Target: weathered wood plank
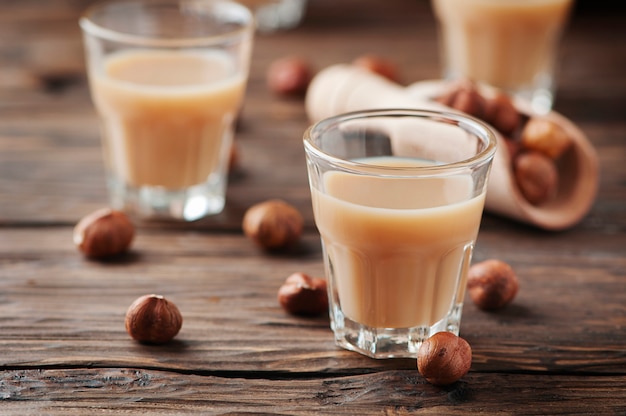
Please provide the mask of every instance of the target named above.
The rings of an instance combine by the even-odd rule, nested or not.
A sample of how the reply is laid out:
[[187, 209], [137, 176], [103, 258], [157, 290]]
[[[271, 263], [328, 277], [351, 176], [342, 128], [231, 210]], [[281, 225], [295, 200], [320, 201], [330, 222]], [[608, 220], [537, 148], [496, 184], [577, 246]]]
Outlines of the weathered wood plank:
[[108, 414], [119, 412], [126, 414], [191, 414], [338, 415], [399, 415], [416, 414], [420, 415], [517, 414], [520, 403], [524, 404], [522, 413], [526, 415], [617, 415], [626, 413], [626, 376], [587, 377], [508, 375], [471, 373], [450, 387], [440, 388], [429, 385], [413, 370], [385, 371], [357, 376], [283, 380], [268, 380], [258, 377], [266, 374], [233, 373], [221, 376], [182, 374], [128, 368], [124, 369], [73, 369], [0, 371], [0, 393], [3, 414], [29, 415], [33, 414], [68, 415], [91, 413]]
[[[100, 263], [83, 259], [72, 245], [70, 227], [3, 229], [0, 250], [0, 321], [3, 325], [0, 349], [12, 352], [0, 363], [3, 367], [73, 365], [127, 366], [140, 363], [147, 366], [192, 370], [211, 369], [256, 371], [263, 367], [282, 371], [333, 372], [361, 372], [386, 365], [335, 348], [326, 318], [303, 319], [287, 316], [276, 302], [276, 291], [288, 274], [298, 271], [323, 275], [321, 255], [317, 233], [307, 233], [299, 249], [283, 255], [262, 253], [241, 235], [193, 231], [183, 232], [148, 228], [140, 229], [132, 254], [118, 262]], [[585, 257], [579, 256], [585, 235], [556, 235], [541, 239], [524, 229], [505, 242], [497, 232], [482, 233], [476, 255], [477, 260], [493, 257], [509, 260], [519, 274], [522, 288], [514, 304], [499, 313], [483, 313], [468, 301], [461, 331], [474, 348], [474, 369], [481, 371], [523, 371], [577, 373], [624, 373], [626, 366], [626, 303], [622, 302], [626, 287], [626, 260], [617, 246], [621, 238], [609, 235], [585, 249]], [[178, 342], [167, 348], [151, 348], [134, 344], [123, 330], [123, 316], [128, 305], [141, 294], [158, 292], [176, 301], [186, 320]]]

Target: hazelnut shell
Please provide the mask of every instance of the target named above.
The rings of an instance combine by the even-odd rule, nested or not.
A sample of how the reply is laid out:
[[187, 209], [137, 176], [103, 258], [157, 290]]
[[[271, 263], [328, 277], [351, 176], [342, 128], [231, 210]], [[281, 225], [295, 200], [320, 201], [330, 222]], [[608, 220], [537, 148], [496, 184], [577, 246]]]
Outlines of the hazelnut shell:
[[483, 310], [496, 310], [502, 308], [511, 302], [515, 297], [519, 289], [519, 282], [516, 274], [510, 265], [500, 260], [490, 259], [471, 266], [468, 273], [467, 284], [469, 295], [476, 306]]
[[435, 334], [423, 342], [418, 351], [418, 357], [417, 364], [419, 373], [431, 384], [440, 386], [452, 384], [467, 374], [471, 366], [472, 358], [472, 351], [470, 346], [467, 341], [450, 332], [440, 332]]
[[313, 72], [308, 61], [303, 58], [295, 56], [290, 56], [278, 59], [272, 62], [268, 68], [266, 75], [266, 81], [269, 89], [276, 94], [281, 95], [304, 95], [313, 76]]
[[525, 125], [521, 135], [521, 143], [524, 148], [540, 152], [552, 159], [558, 159], [565, 151], [571, 147], [572, 143], [572, 139], [560, 125], [548, 119], [541, 117], [532, 117]]
[[175, 304], [169, 301], [162, 296], [152, 294], [139, 297], [131, 304], [126, 313], [125, 324], [126, 330], [131, 337], [136, 340], [143, 343], [158, 344], [163, 344], [168, 342], [176, 336], [182, 327], [183, 318], [179, 310]]
[[521, 193], [530, 204], [537, 205], [543, 204], [553, 199], [556, 195], [558, 191], [559, 179], [559, 175], [557, 167], [553, 160], [541, 153], [536, 151], [526, 151], [518, 153], [514, 158], [513, 164], [514, 177]]
[[108, 257], [122, 253], [128, 250], [133, 240], [135, 232], [134, 225], [125, 213], [108, 208], [102, 208], [86, 216], [79, 221], [74, 228], [73, 233], [73, 240], [78, 249], [88, 257], [93, 258], [103, 258]]
[[294, 273], [287, 278], [285, 282], [280, 288], [278, 292], [278, 300], [283, 309], [290, 314], [297, 315], [311, 316], [320, 315], [328, 311], [328, 305], [327, 284], [326, 280], [321, 278], [311, 277], [303, 273]]
[[244, 234], [259, 246], [266, 249], [278, 249], [285, 248], [296, 243], [301, 237], [303, 226], [303, 219], [299, 211], [293, 206], [284, 201], [277, 199], [273, 199], [256, 204], [252, 206], [245, 212], [242, 224]]
[[450, 85], [446, 91], [435, 100], [447, 106], [480, 119], [484, 119], [487, 108], [487, 101], [479, 92], [475, 84], [469, 80], [458, 80]]
[[484, 119], [501, 133], [505, 136], [510, 136], [517, 130], [521, 123], [521, 116], [509, 96], [498, 91], [493, 97], [486, 98], [486, 103]]

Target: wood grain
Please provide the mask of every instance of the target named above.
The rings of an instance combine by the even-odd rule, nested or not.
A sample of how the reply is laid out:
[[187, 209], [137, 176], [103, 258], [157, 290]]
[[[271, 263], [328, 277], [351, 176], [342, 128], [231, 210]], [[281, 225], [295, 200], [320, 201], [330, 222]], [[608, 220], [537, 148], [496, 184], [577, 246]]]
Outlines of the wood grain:
[[[260, 366], [277, 371], [341, 372], [347, 369], [361, 372], [370, 367], [385, 368], [384, 364], [341, 351], [334, 347], [327, 319], [297, 319], [284, 314], [276, 299], [277, 290], [287, 276], [297, 270], [322, 276], [321, 253], [316, 235], [306, 236], [297, 252], [268, 256], [240, 235], [148, 230], [139, 234], [132, 253], [116, 262], [96, 262], [83, 259], [74, 247], [66, 227], [55, 227], [47, 230], [25, 228], [5, 231], [0, 248], [0, 294], [0, 316], [5, 316], [0, 348], [13, 352], [2, 361], [8, 367], [88, 362], [100, 366], [125, 366], [145, 360], [146, 366], [188, 370], [227, 369], [235, 365], [239, 370], [253, 371]], [[582, 243], [566, 235], [538, 241], [535, 235], [515, 235], [507, 245], [498, 234], [486, 232], [480, 236], [476, 259], [481, 261], [486, 255], [509, 260], [520, 277], [521, 289], [515, 304], [497, 313], [480, 312], [469, 300], [464, 309], [462, 335], [472, 344], [474, 351], [474, 368], [480, 371], [518, 371], [626, 374], [626, 332], [626, 305], [623, 301], [626, 285], [623, 275], [611, 272], [626, 269], [626, 259], [620, 256], [607, 257], [610, 247], [619, 243], [618, 237], [606, 239], [603, 246], [596, 246], [578, 261], [572, 254]], [[164, 295], [177, 303], [186, 319], [177, 343], [171, 348], [146, 348], [133, 343], [123, 330], [123, 316], [128, 306], [139, 295], [155, 292]], [[560, 258], [545, 250], [558, 241], [561, 251]], [[587, 257], [604, 256], [600, 265], [589, 264]], [[35, 253], [31, 245], [34, 240], [42, 243]], [[511, 250], [517, 251], [516, 257], [506, 254]], [[42, 349], [42, 342], [55, 347]]]
[[626, 379], [608, 376], [577, 378], [545, 375], [539, 378], [522, 374], [508, 375], [470, 374], [462, 380], [446, 388], [437, 388], [423, 381], [414, 370], [386, 371], [367, 375], [310, 379], [272, 380], [269, 386], [267, 380], [256, 378], [255, 374], [237, 373], [224, 376], [189, 375], [129, 368], [125, 369], [89, 369], [4, 371], [0, 373], [0, 383], [6, 387], [0, 398], [11, 399], [2, 411], [21, 412], [20, 404], [27, 400], [31, 401], [30, 413], [18, 413], [24, 415], [39, 413], [52, 414], [72, 414], [83, 412], [138, 414], [147, 412], [162, 414], [189, 414], [194, 413], [231, 415], [252, 414], [276, 415], [363, 414], [394, 415], [420, 414], [429, 415], [441, 414], [460, 415], [471, 413], [514, 415], [520, 403], [533, 403], [524, 407], [524, 415], [564, 415], [581, 414], [610, 415], [623, 414], [626, 409], [626, 398], [618, 396], [626, 387]]

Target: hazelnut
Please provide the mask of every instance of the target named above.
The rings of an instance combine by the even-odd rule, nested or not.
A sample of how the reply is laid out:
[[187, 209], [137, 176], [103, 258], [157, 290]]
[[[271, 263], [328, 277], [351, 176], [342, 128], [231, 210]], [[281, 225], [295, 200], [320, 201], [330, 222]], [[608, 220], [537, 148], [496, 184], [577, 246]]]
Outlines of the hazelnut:
[[127, 311], [125, 319], [125, 324], [126, 330], [132, 338], [142, 343], [159, 344], [167, 343], [177, 335], [181, 328], [183, 319], [179, 310], [175, 304], [167, 300], [162, 296], [151, 294], [139, 297], [131, 304]]
[[303, 227], [303, 219], [300, 213], [296, 208], [284, 201], [277, 199], [273, 199], [253, 205], [244, 214], [242, 226], [245, 235], [261, 247], [267, 249], [278, 249], [285, 248], [297, 242], [301, 235]]
[[420, 374], [431, 384], [441, 386], [451, 384], [455, 382], [467, 374], [471, 366], [472, 356], [472, 351], [470, 346], [467, 341], [450, 332], [440, 332], [435, 334], [423, 342], [418, 351], [417, 367]]
[[553, 159], [557, 159], [572, 145], [572, 139], [560, 125], [550, 120], [539, 117], [532, 117], [526, 124], [521, 134], [521, 143], [524, 148], [540, 152]]
[[518, 278], [510, 265], [500, 260], [492, 259], [475, 264], [471, 266], [468, 273], [467, 284], [469, 294], [476, 306], [483, 310], [494, 310], [502, 308], [513, 300], [517, 293], [519, 288]]
[[517, 184], [522, 194], [528, 202], [534, 205], [540, 205], [550, 200], [557, 194], [559, 178], [557, 168], [553, 160], [541, 153], [534, 151], [520, 152], [514, 159], [513, 164], [514, 176]]
[[267, 85], [271, 91], [279, 95], [304, 95], [313, 76], [313, 72], [308, 62], [302, 58], [298, 57], [285, 57], [275, 60], [269, 67], [266, 76]]
[[475, 84], [469, 80], [460, 80], [451, 85], [448, 91], [435, 100], [445, 105], [480, 119], [484, 119], [486, 108], [486, 100], [478, 91]]
[[128, 217], [125, 213], [108, 208], [102, 208], [86, 216], [79, 221], [74, 228], [73, 233], [73, 239], [74, 243], [87, 257], [94, 258], [105, 258], [125, 252], [131, 245], [134, 235], [134, 226]]
[[392, 61], [373, 54], [366, 54], [358, 57], [351, 63], [354, 65], [363, 68], [371, 72], [379, 75], [393, 82], [399, 83], [400, 79], [398, 67]]
[[521, 122], [521, 117], [508, 95], [499, 92], [493, 97], [486, 99], [486, 103], [484, 121], [490, 124], [497, 130], [504, 135], [511, 135], [519, 126]]
[[303, 273], [294, 273], [287, 278], [285, 282], [280, 288], [278, 292], [278, 301], [285, 311], [291, 314], [295, 315], [316, 316], [328, 311], [328, 307], [327, 284], [325, 279], [319, 278], [311, 277]]

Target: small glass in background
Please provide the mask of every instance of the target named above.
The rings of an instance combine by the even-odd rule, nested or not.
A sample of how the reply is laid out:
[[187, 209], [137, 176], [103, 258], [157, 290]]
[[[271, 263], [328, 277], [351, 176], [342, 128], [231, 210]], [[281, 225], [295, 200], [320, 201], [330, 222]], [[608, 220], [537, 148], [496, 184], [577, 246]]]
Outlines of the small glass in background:
[[439, 26], [441, 54], [445, 79], [466, 78], [491, 85], [530, 102], [534, 110], [540, 113], [547, 113], [553, 107], [558, 47], [574, 0], [431, 0]]
[[221, 212], [225, 204], [228, 168], [236, 118], [243, 101], [249, 69], [254, 29], [254, 19], [249, 9], [240, 4], [225, 0], [124, 0], [99, 3], [87, 10], [79, 21], [83, 32], [92, 98], [99, 116], [107, 180], [112, 207], [145, 218], [172, 219], [190, 221]]

